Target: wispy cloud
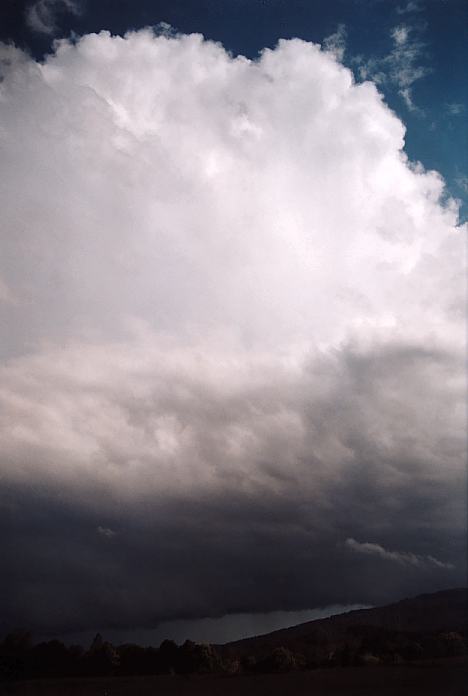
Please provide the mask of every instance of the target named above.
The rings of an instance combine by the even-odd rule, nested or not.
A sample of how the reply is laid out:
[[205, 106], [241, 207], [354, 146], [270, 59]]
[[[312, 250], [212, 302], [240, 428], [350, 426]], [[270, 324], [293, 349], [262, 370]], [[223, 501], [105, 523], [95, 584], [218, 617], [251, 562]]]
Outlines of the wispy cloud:
[[36, 0], [38, 1], [28, 6], [25, 11], [26, 23], [31, 30], [38, 33], [47, 34], [54, 34], [57, 29], [57, 14], [61, 12], [67, 12], [78, 16], [81, 12], [81, 4], [76, 0]]
[[465, 105], [462, 103], [448, 103], [447, 102], [446, 107], [447, 112], [451, 115], [459, 115], [465, 112]]
[[388, 64], [390, 72], [390, 79], [399, 89], [399, 93], [405, 102], [409, 110], [414, 111], [418, 110], [413, 101], [412, 90], [414, 83], [430, 73], [429, 69], [418, 64], [423, 52], [424, 44], [417, 39], [412, 37], [414, 30], [408, 26], [403, 25], [394, 28], [390, 34], [394, 42], [394, 47], [388, 58]]
[[392, 38], [394, 41], [396, 46], [401, 46], [407, 43], [409, 35], [409, 31], [408, 27], [404, 26], [400, 26], [394, 27], [391, 33]]
[[418, 37], [422, 29], [405, 24], [401, 24], [392, 28], [390, 32], [393, 47], [389, 54], [381, 58], [372, 58], [365, 60], [362, 56], [355, 59], [360, 77], [365, 80], [370, 79], [379, 84], [390, 84], [394, 86], [410, 111], [422, 113], [421, 109], [414, 103], [413, 94], [413, 87], [416, 82], [430, 73], [430, 69], [426, 66], [421, 65], [425, 45]]
[[342, 23], [338, 25], [336, 32], [325, 38], [323, 42], [323, 46], [326, 51], [333, 54], [338, 60], [342, 61], [346, 48], [346, 43], [347, 33], [345, 24]]
[[415, 12], [420, 12], [424, 9], [422, 4], [416, 0], [410, 0], [407, 4], [403, 6], [397, 6], [396, 11], [398, 15], [403, 15]]
[[348, 538], [345, 542], [345, 546], [352, 551], [361, 554], [375, 556], [385, 560], [392, 561], [401, 564], [419, 567], [428, 565], [446, 569], [454, 569], [454, 565], [450, 563], [445, 563], [430, 555], [424, 556], [415, 554], [410, 552], [392, 551], [386, 549], [382, 546], [378, 544], [369, 542], [359, 542], [352, 538]]
[[110, 528], [106, 527], [98, 526], [97, 529], [97, 533], [101, 536], [108, 539], [114, 537], [116, 534], [116, 532]]
[[468, 194], [468, 176], [464, 175], [459, 175], [455, 180], [455, 181], [457, 185], [463, 192]]

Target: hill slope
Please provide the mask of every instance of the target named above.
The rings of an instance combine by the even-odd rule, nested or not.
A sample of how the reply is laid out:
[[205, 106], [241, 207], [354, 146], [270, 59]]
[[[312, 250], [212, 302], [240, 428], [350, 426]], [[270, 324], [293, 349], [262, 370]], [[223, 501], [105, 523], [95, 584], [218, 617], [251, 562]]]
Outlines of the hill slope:
[[227, 655], [241, 657], [248, 655], [261, 656], [279, 647], [283, 647], [295, 653], [301, 653], [309, 657], [313, 655], [323, 659], [324, 654], [328, 654], [345, 645], [349, 645], [355, 649], [379, 641], [392, 639], [394, 643], [401, 645], [403, 639], [412, 640], [422, 636], [427, 638], [453, 633], [465, 638], [468, 616], [468, 588], [459, 588], [430, 594], [426, 594], [381, 607], [353, 611], [323, 619], [316, 620], [263, 635], [245, 639], [220, 646], [221, 652]]

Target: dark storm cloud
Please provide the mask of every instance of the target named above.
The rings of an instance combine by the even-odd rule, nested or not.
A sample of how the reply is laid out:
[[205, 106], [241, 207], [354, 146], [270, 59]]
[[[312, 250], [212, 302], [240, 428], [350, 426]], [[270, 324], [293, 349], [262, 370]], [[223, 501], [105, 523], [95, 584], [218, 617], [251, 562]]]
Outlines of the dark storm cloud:
[[[5, 566], [13, 571], [2, 579], [3, 625], [26, 624], [38, 631], [80, 631], [96, 625], [109, 628], [152, 627], [165, 620], [219, 616], [230, 613], [293, 610], [339, 603], [378, 604], [404, 595], [462, 583], [465, 571], [462, 523], [465, 500], [461, 472], [451, 480], [427, 468], [427, 451], [461, 452], [456, 433], [423, 443], [428, 449], [420, 453], [420, 434], [411, 408], [405, 413], [406, 427], [398, 436], [405, 441], [406, 459], [399, 441], [391, 446], [392, 420], [400, 427], [401, 396], [390, 395], [392, 386], [411, 392], [423, 380], [416, 374], [409, 386], [406, 380], [425, 364], [430, 373], [451, 367], [452, 357], [403, 347], [359, 356], [349, 348], [327, 368], [335, 377], [340, 399], [333, 393], [317, 404], [305, 370], [294, 397], [302, 419], [313, 429], [318, 421], [325, 440], [332, 432], [343, 446], [352, 450], [352, 459], [325, 477], [311, 439], [293, 467], [284, 476], [280, 459], [260, 461], [250, 488], [234, 485], [229, 477], [227, 487], [196, 492], [196, 483], [182, 495], [173, 492], [161, 496], [157, 485], [147, 483], [129, 503], [125, 490], [118, 491], [110, 498], [93, 489], [93, 477], [87, 473], [80, 494], [51, 484], [29, 486], [17, 483], [4, 490], [1, 527], [8, 535], [4, 551]], [[429, 562], [388, 563], [384, 548], [395, 550], [402, 559], [431, 558]], [[215, 459], [207, 463], [222, 479], [226, 463]], [[434, 390], [428, 381], [422, 398], [433, 400]], [[386, 412], [369, 417], [366, 409], [381, 410], [387, 401]], [[251, 401], [261, 403], [262, 394], [250, 394]], [[212, 426], [208, 405], [206, 429]], [[227, 421], [235, 421], [235, 414], [225, 414]], [[329, 377], [322, 363], [322, 379]]]
[[[48, 515], [44, 517], [35, 510], [38, 501], [17, 493], [16, 498], [29, 509], [24, 518], [27, 528], [26, 534], [6, 525], [13, 541], [5, 547], [4, 564], [13, 571], [14, 593], [2, 583], [4, 629], [24, 624], [36, 630], [75, 631], [95, 626], [112, 628], [151, 627], [164, 620], [222, 615], [230, 613], [301, 609], [310, 606], [326, 606], [338, 602], [378, 603], [419, 591], [432, 590], [463, 581], [463, 569], [454, 573], [443, 568], [391, 567], [378, 559], [353, 557], [340, 545], [342, 527], [361, 535], [371, 531], [369, 525], [337, 519], [316, 520], [317, 511], [297, 514], [293, 500], [278, 513], [278, 501], [268, 496], [265, 503], [276, 511], [258, 511], [259, 501], [232, 500], [239, 518], [234, 524], [217, 505], [197, 505], [185, 500], [174, 501], [142, 519], [133, 511], [125, 515], [125, 528], [112, 540], [95, 540], [94, 529], [97, 515], [86, 517], [80, 507], [76, 516], [50, 500], [45, 501]], [[391, 541], [404, 547], [407, 542], [406, 529], [397, 524]], [[451, 538], [452, 558], [462, 559], [463, 540]], [[433, 546], [447, 558], [446, 537]], [[349, 513], [359, 515], [360, 509], [357, 503]], [[428, 545], [421, 533], [418, 547]], [[114, 524], [123, 523], [116, 510]], [[381, 500], [382, 515], [389, 512]], [[184, 518], [178, 514], [182, 506], [186, 511]]]

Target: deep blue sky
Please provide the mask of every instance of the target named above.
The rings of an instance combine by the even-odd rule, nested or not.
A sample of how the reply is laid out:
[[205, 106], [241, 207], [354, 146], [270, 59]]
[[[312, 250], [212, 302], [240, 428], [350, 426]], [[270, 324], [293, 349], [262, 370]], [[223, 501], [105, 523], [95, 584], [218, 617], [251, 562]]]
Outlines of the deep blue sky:
[[424, 76], [410, 84], [414, 109], [410, 111], [398, 92], [400, 87], [387, 77], [380, 86], [388, 103], [400, 116], [407, 126], [406, 150], [410, 158], [421, 161], [425, 167], [439, 170], [445, 178], [451, 194], [466, 201], [468, 196], [468, 181], [466, 177], [466, 117], [467, 101], [466, 76], [468, 3], [464, 0], [264, 0], [92, 0], [80, 0], [81, 12], [79, 16], [56, 9], [56, 30], [50, 34], [33, 31], [25, 20], [27, 10], [34, 2], [22, 0], [5, 0], [0, 8], [0, 39], [14, 42], [39, 58], [50, 50], [54, 37], [67, 36], [72, 31], [79, 35], [106, 29], [118, 34], [161, 22], [169, 23], [176, 30], [184, 33], [199, 32], [207, 38], [221, 42], [230, 52], [254, 58], [262, 48], [274, 46], [279, 38], [298, 37], [308, 41], [321, 42], [343, 24], [346, 30], [345, 64], [352, 68], [359, 80], [357, 57], [361, 56], [364, 62], [372, 61], [384, 75], [392, 70], [388, 57], [395, 46], [390, 34], [395, 27], [409, 27], [408, 49], [416, 49], [411, 70], [423, 69]]

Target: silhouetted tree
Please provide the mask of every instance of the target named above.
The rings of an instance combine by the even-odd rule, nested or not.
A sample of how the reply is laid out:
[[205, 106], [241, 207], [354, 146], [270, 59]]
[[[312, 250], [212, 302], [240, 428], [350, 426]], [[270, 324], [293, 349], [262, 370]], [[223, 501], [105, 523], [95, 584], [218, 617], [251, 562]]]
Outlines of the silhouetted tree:
[[116, 671], [119, 664], [119, 655], [113, 646], [108, 642], [103, 641], [102, 636], [98, 633], [95, 637], [88, 651], [83, 658], [83, 666], [86, 674], [94, 676], [98, 676], [109, 675]]
[[32, 648], [28, 656], [27, 665], [27, 670], [30, 676], [42, 676], [46, 677], [57, 676], [67, 676], [73, 672], [74, 661], [73, 656], [63, 643], [57, 640], [40, 643]]
[[160, 645], [158, 657], [158, 672], [168, 674], [176, 672], [177, 663], [178, 661], [178, 647], [174, 641], [166, 639]]
[[211, 645], [207, 644], [197, 644], [187, 639], [179, 650], [179, 656], [177, 667], [177, 671], [182, 674], [197, 673], [213, 673], [223, 671], [223, 664], [221, 659], [215, 648]]

